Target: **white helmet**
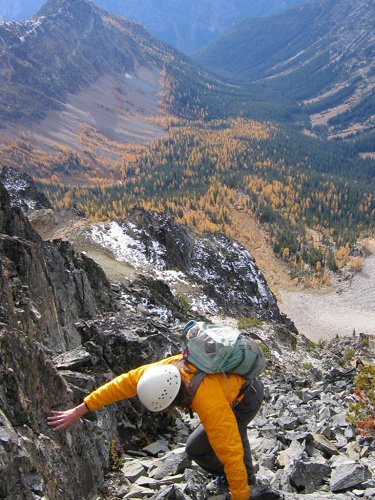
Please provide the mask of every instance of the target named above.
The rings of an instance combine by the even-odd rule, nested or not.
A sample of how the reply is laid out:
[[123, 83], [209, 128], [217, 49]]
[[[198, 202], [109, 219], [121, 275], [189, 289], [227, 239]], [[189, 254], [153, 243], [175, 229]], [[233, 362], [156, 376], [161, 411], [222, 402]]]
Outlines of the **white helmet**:
[[170, 405], [178, 394], [181, 384], [181, 376], [177, 367], [173, 365], [157, 365], [149, 368], [145, 371], [139, 380], [137, 386], [137, 392], [140, 400], [148, 410], [156, 412], [157, 411], [162, 411]]

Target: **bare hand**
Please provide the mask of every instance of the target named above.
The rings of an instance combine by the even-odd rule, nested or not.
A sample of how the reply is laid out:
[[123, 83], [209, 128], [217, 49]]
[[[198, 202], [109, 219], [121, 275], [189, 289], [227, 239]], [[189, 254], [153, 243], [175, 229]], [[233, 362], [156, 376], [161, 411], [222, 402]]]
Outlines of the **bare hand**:
[[88, 412], [87, 406], [83, 403], [82, 404], [74, 408], [63, 411], [51, 411], [52, 416], [47, 418], [48, 424], [54, 432], [64, 429], [66, 430], [75, 424], [79, 420], [81, 416]]

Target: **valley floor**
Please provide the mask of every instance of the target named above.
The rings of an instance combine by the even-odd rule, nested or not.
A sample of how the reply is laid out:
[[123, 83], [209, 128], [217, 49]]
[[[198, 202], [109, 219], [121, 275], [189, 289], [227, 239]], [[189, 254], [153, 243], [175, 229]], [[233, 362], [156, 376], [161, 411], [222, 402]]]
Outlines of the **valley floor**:
[[328, 291], [294, 290], [280, 290], [279, 299], [279, 306], [282, 312], [293, 320], [299, 332], [313, 341], [331, 339], [337, 335], [349, 335], [355, 330], [357, 334], [361, 332], [368, 334], [375, 335], [375, 253], [372, 253], [365, 261], [362, 270], [349, 281], [343, 281]]

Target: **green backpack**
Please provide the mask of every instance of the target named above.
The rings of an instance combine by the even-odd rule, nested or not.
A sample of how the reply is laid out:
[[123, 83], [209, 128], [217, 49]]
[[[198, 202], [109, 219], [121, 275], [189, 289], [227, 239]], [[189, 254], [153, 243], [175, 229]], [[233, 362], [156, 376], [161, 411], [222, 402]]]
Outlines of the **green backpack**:
[[[198, 373], [193, 377], [192, 382], [193, 392], [194, 394], [205, 374], [222, 373], [228, 374], [233, 373], [241, 375], [246, 379], [240, 391], [242, 393], [251, 388], [255, 379], [265, 370], [265, 359], [262, 351], [257, 342], [252, 339], [247, 337], [239, 330], [231, 327], [215, 325], [204, 322], [198, 322], [191, 320], [183, 327], [184, 339], [184, 344], [183, 357], [186, 363], [191, 363], [198, 369]], [[253, 337], [262, 340], [257, 335], [249, 334]]]

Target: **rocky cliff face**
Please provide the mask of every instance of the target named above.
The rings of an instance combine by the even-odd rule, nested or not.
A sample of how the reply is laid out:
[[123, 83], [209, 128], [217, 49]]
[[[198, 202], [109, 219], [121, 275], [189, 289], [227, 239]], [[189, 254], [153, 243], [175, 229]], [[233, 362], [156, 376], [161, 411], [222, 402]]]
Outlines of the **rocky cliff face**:
[[[49, 498], [77, 498], [73, 492], [75, 488], [79, 497], [84, 497], [98, 478], [103, 477], [103, 467], [108, 461], [108, 455], [93, 446], [89, 430], [78, 432], [73, 436], [54, 439], [47, 428], [45, 417], [51, 408], [73, 404], [73, 392], [51, 362], [51, 354], [65, 351], [80, 344], [80, 336], [74, 324], [80, 317], [88, 319], [109, 309], [111, 294], [110, 286], [104, 275], [95, 263], [76, 255], [68, 244], [58, 243], [43, 243], [19, 208], [13, 208], [10, 203], [10, 196], [0, 183], [0, 309], [1, 313], [0, 336], [1, 349], [0, 368], [1, 389], [0, 393], [1, 447], [0, 461], [1, 477], [0, 496], [4, 498], [29, 498], [45, 495]], [[85, 458], [79, 464], [69, 458], [71, 454]], [[110, 435], [110, 422], [103, 430], [101, 438]]]
[[13, 327], [20, 328], [27, 335], [34, 339], [42, 342], [54, 350], [64, 350], [77, 346], [80, 342], [80, 338], [74, 326], [77, 318], [91, 318], [109, 309], [111, 301], [111, 292], [110, 285], [103, 271], [90, 259], [83, 255], [78, 256], [67, 242], [44, 243], [33, 230], [29, 222], [18, 208], [11, 207], [9, 194], [1, 184], [0, 190], [1, 200], [0, 232], [1, 258], [2, 269], [1, 278], [3, 284], [1, 293], [2, 321]]
[[50, 209], [52, 207], [46, 196], [37, 189], [31, 177], [24, 172], [16, 171], [13, 168], [5, 166], [0, 173], [0, 181], [9, 193], [12, 206], [17, 206], [24, 212], [31, 210], [38, 210], [44, 208]]
[[250, 253], [237, 243], [221, 234], [208, 233], [202, 237], [196, 236], [190, 229], [180, 226], [173, 221], [157, 214], [151, 214], [137, 209], [130, 216], [123, 228], [124, 232], [140, 244], [149, 261], [153, 262], [156, 267], [162, 270], [180, 270], [191, 282], [201, 285], [204, 293], [213, 301], [221, 312], [228, 314], [235, 311], [238, 316], [250, 316], [266, 319], [282, 320], [275, 298]]

